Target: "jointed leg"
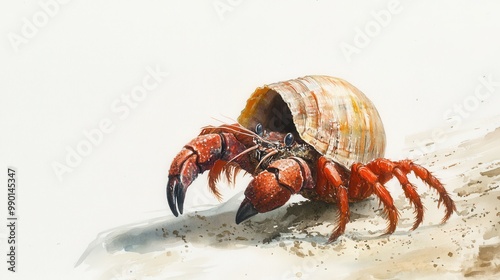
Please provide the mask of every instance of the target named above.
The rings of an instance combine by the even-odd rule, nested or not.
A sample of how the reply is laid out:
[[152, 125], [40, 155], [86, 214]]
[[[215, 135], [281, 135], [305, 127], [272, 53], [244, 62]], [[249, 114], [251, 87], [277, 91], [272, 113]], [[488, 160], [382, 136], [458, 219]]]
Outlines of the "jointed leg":
[[[376, 195], [380, 200], [384, 207], [384, 211], [387, 215], [388, 223], [386, 233], [389, 234], [394, 232], [399, 218], [399, 213], [394, 205], [392, 197], [380, 180], [378, 176], [367, 166], [358, 163], [351, 166], [351, 183], [349, 187], [350, 192], [358, 192], [368, 196], [372, 193]], [[361, 199], [365, 197], [355, 197]]]
[[410, 183], [405, 173], [397, 167], [393, 169], [393, 173], [400, 183], [404, 191], [405, 195], [414, 207], [415, 221], [411, 229], [411, 230], [415, 230], [420, 224], [423, 220], [424, 211], [424, 207], [422, 203], [419, 195], [416, 191], [416, 187]]
[[[384, 205], [384, 209], [388, 215], [389, 225], [386, 233], [392, 233], [395, 229], [397, 223], [398, 215], [390, 195], [383, 185], [394, 176], [398, 179], [403, 189], [406, 196], [415, 209], [415, 221], [412, 227], [412, 230], [416, 229], [422, 222], [424, 213], [424, 207], [414, 185], [410, 183], [406, 175], [411, 172], [421, 179], [431, 188], [435, 189], [439, 195], [439, 205], [442, 201], [445, 206], [445, 215], [442, 222], [446, 221], [456, 209], [454, 202], [444, 188], [440, 181], [435, 177], [425, 168], [412, 162], [411, 160], [406, 160], [394, 162], [384, 158], [380, 158], [372, 161], [365, 165], [359, 163], [352, 166], [351, 184], [349, 187], [349, 192], [350, 198], [356, 198], [361, 199], [372, 193], [378, 196]], [[363, 185], [361, 181], [365, 181], [368, 185]]]
[[411, 171], [419, 178], [425, 182], [429, 187], [435, 189], [438, 193], [439, 197], [438, 204], [438, 208], [442, 202], [445, 207], [445, 215], [442, 220], [442, 223], [446, 222], [450, 217], [455, 210], [456, 212], [456, 207], [454, 202], [451, 198], [446, 190], [440, 181], [434, 176], [425, 168], [419, 165], [414, 163], [410, 160], [404, 160], [396, 162], [398, 166], [403, 172], [408, 173]]
[[324, 201], [331, 202], [335, 202], [338, 204], [339, 214], [336, 228], [333, 231], [328, 241], [330, 243], [334, 241], [345, 232], [346, 225], [349, 221], [350, 215], [348, 195], [346, 185], [348, 178], [348, 171], [337, 163], [330, 161], [324, 157], [321, 157], [318, 161], [318, 171], [316, 191]]

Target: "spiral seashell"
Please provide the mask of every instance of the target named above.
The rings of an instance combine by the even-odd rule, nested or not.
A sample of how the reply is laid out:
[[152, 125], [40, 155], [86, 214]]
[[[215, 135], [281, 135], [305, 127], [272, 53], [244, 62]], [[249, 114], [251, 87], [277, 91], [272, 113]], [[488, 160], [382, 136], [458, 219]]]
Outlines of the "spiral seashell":
[[252, 130], [260, 122], [267, 130], [283, 132], [294, 132], [304, 141], [313, 147], [321, 154], [348, 167], [355, 162], [366, 163], [376, 158], [383, 157], [386, 144], [384, 127], [378, 112], [372, 102], [358, 89], [343, 79], [326, 76], [315, 75], [271, 84], [256, 89], [249, 99], [238, 120], [241, 125]]

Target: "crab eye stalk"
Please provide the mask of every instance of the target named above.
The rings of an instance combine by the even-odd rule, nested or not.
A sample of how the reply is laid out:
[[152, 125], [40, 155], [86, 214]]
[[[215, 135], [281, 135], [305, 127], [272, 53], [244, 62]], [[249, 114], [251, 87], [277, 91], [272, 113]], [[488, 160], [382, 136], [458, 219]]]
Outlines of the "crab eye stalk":
[[292, 133], [287, 133], [285, 137], [284, 138], [284, 142], [286, 147], [290, 147], [293, 143], [294, 141], [294, 137]]
[[262, 136], [263, 132], [263, 127], [261, 123], [258, 123], [255, 128], [255, 133], [260, 136]]

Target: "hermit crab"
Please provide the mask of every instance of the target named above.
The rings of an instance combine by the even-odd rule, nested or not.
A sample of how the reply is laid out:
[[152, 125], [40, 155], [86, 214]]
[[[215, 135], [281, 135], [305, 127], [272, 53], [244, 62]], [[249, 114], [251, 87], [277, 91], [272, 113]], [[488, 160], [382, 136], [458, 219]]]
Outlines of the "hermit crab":
[[444, 223], [456, 211], [455, 204], [440, 181], [425, 168], [409, 160], [394, 161], [383, 158], [386, 144], [384, 128], [380, 117], [372, 102], [359, 90], [345, 80], [327, 76], [307, 76], [302, 78], [270, 84], [256, 89], [247, 102], [236, 123], [205, 127], [198, 136], [184, 146], [173, 160], [169, 172], [166, 193], [169, 206], [175, 216], [182, 214], [186, 191], [198, 175], [208, 170], [208, 186], [217, 197], [221, 196], [216, 186], [219, 176], [224, 175], [230, 180], [234, 179], [233, 175], [242, 170], [254, 177], [244, 191], [245, 197], [236, 214], [237, 224], [259, 213], [267, 212], [282, 206], [296, 193], [308, 199], [322, 201], [338, 205], [338, 222], [327, 242], [333, 242], [344, 232], [350, 216], [349, 203], [359, 201], [374, 195], [379, 199], [388, 220], [387, 234], [395, 232], [399, 215], [392, 198], [384, 184], [394, 177], [399, 181], [406, 197], [414, 207], [415, 219], [412, 230], [416, 229], [423, 221], [424, 207], [415, 186], [406, 177], [411, 171], [439, 194], [438, 208], [442, 202], [445, 207]]

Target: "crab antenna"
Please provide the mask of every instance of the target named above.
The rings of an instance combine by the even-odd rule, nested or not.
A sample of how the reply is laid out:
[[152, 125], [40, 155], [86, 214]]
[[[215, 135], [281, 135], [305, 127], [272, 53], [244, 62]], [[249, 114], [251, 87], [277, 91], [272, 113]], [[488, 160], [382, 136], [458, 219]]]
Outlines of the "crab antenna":
[[[250, 133], [255, 136], [261, 139], [263, 139], [253, 131], [240, 125], [240, 127], [239, 128]], [[227, 119], [234, 123], [238, 123], [238, 121], [237, 120], [232, 118], [228, 116], [222, 115], [222, 117]], [[224, 124], [225, 124], [225, 122], [221, 120], [214, 117], [211, 118], [213, 119]]]
[[226, 163], [228, 164], [232, 162], [232, 161], [241, 156], [245, 154], [258, 148], [259, 146], [260, 145], [257, 145], [253, 146], [243, 151], [237, 155], [235, 156]]
[[[224, 128], [230, 131], [244, 135], [251, 137], [257, 137], [259, 136], [254, 133], [249, 133], [243, 132], [233, 128], [229, 125], [228, 126]], [[214, 129], [218, 128], [218, 127], [211, 125], [206, 125], [208, 126], [204, 126], [203, 129]]]
[[276, 150], [274, 150], [269, 153], [270, 154], [265, 155], [257, 165], [255, 169], [255, 171], [259, 168], [262, 163], [270, 157], [278, 153], [278, 151]]

